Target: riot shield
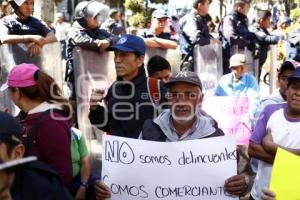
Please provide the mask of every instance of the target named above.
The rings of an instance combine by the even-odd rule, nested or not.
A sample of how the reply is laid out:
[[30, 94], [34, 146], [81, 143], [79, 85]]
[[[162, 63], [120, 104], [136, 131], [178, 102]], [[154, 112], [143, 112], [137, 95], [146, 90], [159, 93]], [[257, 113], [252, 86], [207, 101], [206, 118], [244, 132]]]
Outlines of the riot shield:
[[219, 80], [222, 75], [222, 50], [221, 45], [217, 45], [211, 44], [210, 45], [202, 46], [196, 45], [194, 49], [194, 70], [199, 76], [203, 86], [203, 92], [204, 92], [206, 96], [213, 96]]
[[164, 57], [170, 64], [172, 69], [172, 73], [174, 73], [180, 70], [179, 67], [181, 63], [181, 55], [179, 49], [180, 48], [174, 49], [168, 49], [152, 48], [148, 48], [146, 49], [145, 62], [145, 69], [147, 65], [149, 60], [152, 56], [157, 55]]
[[[32, 57], [27, 53], [27, 46], [21, 43], [14, 45], [4, 44], [0, 46], [0, 56], [1, 76], [0, 85], [6, 82], [6, 79], [9, 72], [15, 65], [23, 63], [34, 63], [44, 71], [55, 79], [60, 86], [62, 86], [62, 74], [60, 48], [59, 43], [54, 43], [48, 44], [43, 47], [41, 55]], [[8, 96], [8, 92], [4, 91], [0, 97], [0, 106], [8, 108], [9, 112], [16, 115], [17, 110], [16, 108]]]
[[[84, 49], [79, 47], [75, 47], [73, 51], [74, 74], [75, 80], [76, 97], [77, 109], [77, 117], [79, 128], [85, 135], [88, 142], [91, 142], [93, 135], [93, 130], [90, 122], [88, 118], [89, 110], [89, 99], [91, 95], [92, 89], [100, 89], [107, 90], [111, 84], [116, 78], [114, 64], [114, 57], [112, 52], [103, 52], [101, 55], [97, 52]], [[91, 147], [91, 143], [89, 143], [89, 147]]]

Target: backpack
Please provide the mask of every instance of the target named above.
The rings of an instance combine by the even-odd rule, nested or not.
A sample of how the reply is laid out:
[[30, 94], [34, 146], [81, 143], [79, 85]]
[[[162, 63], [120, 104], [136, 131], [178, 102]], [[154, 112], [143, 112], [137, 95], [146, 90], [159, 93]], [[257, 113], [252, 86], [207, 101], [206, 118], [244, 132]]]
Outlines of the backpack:
[[147, 88], [150, 100], [154, 108], [155, 108], [159, 109], [160, 107], [161, 96], [160, 89], [160, 80], [158, 80], [154, 78], [149, 78], [148, 76], [147, 81]]
[[49, 113], [53, 112], [58, 113], [62, 113], [60, 114], [65, 115], [65, 112], [63, 110], [55, 109], [50, 109], [43, 112], [41, 112], [37, 120], [32, 126], [29, 131], [27, 135], [23, 135], [22, 141], [25, 147], [25, 156], [26, 154], [30, 148], [37, 134], [37, 130], [39, 127], [42, 121]]

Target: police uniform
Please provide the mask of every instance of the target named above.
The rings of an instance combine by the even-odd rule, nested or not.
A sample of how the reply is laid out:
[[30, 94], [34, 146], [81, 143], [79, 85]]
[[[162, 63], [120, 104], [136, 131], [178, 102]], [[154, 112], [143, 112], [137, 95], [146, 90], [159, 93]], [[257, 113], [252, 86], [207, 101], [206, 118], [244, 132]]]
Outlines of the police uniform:
[[5, 26], [8, 30], [7, 34], [12, 35], [40, 35], [44, 37], [46, 37], [51, 31], [46, 24], [42, 21], [36, 18], [31, 16], [27, 19], [25, 20], [21, 20], [16, 14], [12, 14], [5, 17], [0, 20], [0, 23]]

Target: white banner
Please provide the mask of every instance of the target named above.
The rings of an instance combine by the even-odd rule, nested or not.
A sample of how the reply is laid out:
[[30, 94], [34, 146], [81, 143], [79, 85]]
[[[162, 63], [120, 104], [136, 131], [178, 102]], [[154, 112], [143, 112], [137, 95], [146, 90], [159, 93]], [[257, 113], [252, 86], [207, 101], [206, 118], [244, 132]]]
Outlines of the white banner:
[[204, 200], [221, 200], [238, 199], [225, 193], [223, 186], [226, 179], [236, 174], [237, 168], [235, 139], [230, 136], [218, 137], [196, 140], [177, 142], [154, 142], [103, 135], [103, 152], [102, 181], [110, 188], [112, 195], [112, 200], [130, 200], [145, 199], [154, 200], [159, 199], [174, 200], [178, 199], [183, 200], [199, 199]]

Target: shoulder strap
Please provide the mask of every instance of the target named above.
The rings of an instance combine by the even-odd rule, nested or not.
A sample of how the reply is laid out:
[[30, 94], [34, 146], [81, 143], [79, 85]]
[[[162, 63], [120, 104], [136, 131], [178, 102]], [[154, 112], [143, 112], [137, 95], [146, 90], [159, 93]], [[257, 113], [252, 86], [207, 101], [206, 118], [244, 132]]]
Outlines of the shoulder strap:
[[27, 153], [30, 148], [33, 141], [37, 134], [37, 130], [42, 121], [49, 113], [54, 112], [60, 112], [60, 113], [64, 112], [64, 111], [56, 109], [50, 109], [43, 112], [41, 112], [38, 118], [29, 131], [27, 135], [23, 135], [23, 143], [25, 147], [25, 150]]
[[159, 80], [152, 78], [148, 78], [147, 81], [147, 86], [149, 97], [152, 103], [155, 108], [159, 107], [160, 102], [161, 98], [160, 89], [160, 80]]

